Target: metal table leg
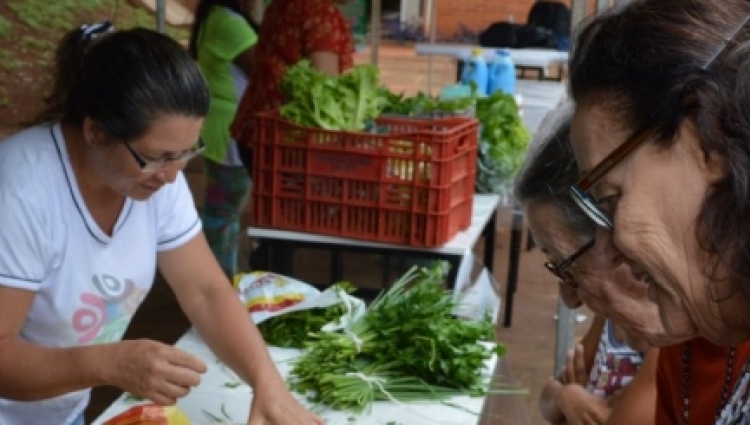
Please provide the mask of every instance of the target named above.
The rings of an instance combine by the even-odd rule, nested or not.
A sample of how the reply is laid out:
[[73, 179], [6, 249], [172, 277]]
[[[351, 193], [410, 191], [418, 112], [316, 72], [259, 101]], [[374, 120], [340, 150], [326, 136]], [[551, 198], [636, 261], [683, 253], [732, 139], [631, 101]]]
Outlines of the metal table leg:
[[494, 270], [494, 257], [496, 241], [496, 236], [497, 210], [495, 209], [489, 219], [488, 222], [482, 232], [485, 239], [484, 246], [484, 264], [491, 275]]
[[517, 282], [522, 235], [523, 229], [523, 214], [519, 211], [512, 211], [512, 217], [511, 234], [509, 251], [508, 277], [507, 275], [505, 309], [503, 327], [510, 327], [512, 322], [513, 298], [517, 288]]

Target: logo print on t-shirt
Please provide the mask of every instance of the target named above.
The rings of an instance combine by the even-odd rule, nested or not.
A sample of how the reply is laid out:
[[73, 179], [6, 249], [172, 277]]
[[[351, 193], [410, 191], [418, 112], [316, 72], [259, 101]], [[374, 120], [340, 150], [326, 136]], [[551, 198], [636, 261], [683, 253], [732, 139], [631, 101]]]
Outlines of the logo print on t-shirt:
[[146, 290], [136, 286], [132, 280], [128, 279], [121, 280], [111, 275], [103, 274], [92, 276], [92, 282], [96, 293], [87, 292], [80, 295], [80, 301], [85, 305], [74, 312], [72, 323], [73, 327], [78, 334], [78, 342], [83, 344], [113, 342], [121, 339], [137, 307], [146, 295]]

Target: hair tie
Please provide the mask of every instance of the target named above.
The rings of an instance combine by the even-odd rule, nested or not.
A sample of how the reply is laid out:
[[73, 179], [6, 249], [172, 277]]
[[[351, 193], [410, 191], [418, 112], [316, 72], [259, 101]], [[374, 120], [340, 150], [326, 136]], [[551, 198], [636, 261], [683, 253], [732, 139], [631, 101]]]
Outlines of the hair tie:
[[91, 24], [85, 24], [80, 27], [81, 34], [80, 38], [81, 42], [90, 40], [95, 38], [101, 35], [109, 32], [114, 31], [114, 27], [109, 20], [105, 20], [100, 22]]

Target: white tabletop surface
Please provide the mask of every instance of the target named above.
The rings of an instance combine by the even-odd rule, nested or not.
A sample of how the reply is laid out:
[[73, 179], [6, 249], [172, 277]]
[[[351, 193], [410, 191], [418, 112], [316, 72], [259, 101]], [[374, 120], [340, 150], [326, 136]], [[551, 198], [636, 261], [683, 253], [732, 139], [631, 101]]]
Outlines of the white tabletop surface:
[[[508, 49], [516, 66], [546, 68], [551, 66], [562, 65], [567, 63], [569, 55], [568, 52], [550, 49], [528, 48], [522, 49]], [[483, 48], [478, 46], [455, 44], [421, 43], [415, 44], [415, 52], [419, 55], [447, 56], [459, 59], [465, 59], [471, 56], [473, 49], [478, 48], [482, 49], [485, 57], [488, 61], [495, 56], [497, 48]]]
[[551, 109], [559, 105], [563, 99], [567, 97], [566, 84], [559, 82], [522, 79], [517, 79], [516, 84], [516, 94], [522, 95], [522, 106], [541, 106]]
[[299, 241], [330, 244], [345, 246], [352, 246], [426, 252], [431, 252], [439, 254], [462, 255], [475, 245], [492, 214], [497, 209], [500, 198], [498, 195], [484, 195], [479, 194], [474, 195], [471, 225], [468, 228], [460, 232], [446, 244], [440, 247], [428, 248], [377, 242], [330, 236], [302, 232], [253, 227], [248, 228], [248, 234], [254, 238], [266, 238], [280, 240]]
[[[251, 388], [244, 384], [236, 385], [241, 382], [232, 371], [220, 363], [208, 348], [194, 329], [177, 342], [176, 347], [195, 355], [202, 359], [208, 365], [208, 371], [204, 374], [200, 385], [192, 390], [190, 394], [178, 402], [178, 406], [188, 415], [193, 425], [215, 425], [204, 412], [226, 420], [225, 424], [246, 424], [252, 397]], [[459, 409], [438, 403], [412, 403], [374, 402], [371, 411], [359, 415], [352, 412], [324, 410], [320, 414], [326, 421], [326, 425], [384, 425], [391, 421], [401, 425], [466, 425], [478, 423], [484, 402], [484, 397], [474, 397], [462, 396], [449, 399], [451, 403], [463, 407]], [[300, 350], [269, 347], [270, 355], [283, 376], [287, 377], [291, 369], [291, 361], [300, 355]], [[128, 401], [124, 395], [114, 402], [93, 424], [101, 424], [131, 407], [145, 402]], [[488, 374], [494, 370], [497, 360], [494, 356], [485, 367]], [[297, 396], [302, 402], [309, 405], [302, 396]]]

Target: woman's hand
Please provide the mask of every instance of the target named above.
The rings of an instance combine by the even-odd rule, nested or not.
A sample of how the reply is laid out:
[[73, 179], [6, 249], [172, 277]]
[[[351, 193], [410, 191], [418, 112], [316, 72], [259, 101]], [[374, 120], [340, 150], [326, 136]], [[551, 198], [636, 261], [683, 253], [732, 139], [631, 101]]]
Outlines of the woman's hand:
[[255, 389], [249, 418], [248, 425], [324, 425], [324, 420], [308, 411], [300, 402], [296, 400], [282, 383], [272, 386], [265, 386]]
[[584, 386], [577, 384], [568, 384], [561, 388], [556, 399], [557, 404], [563, 413], [566, 423], [570, 425], [601, 425], [606, 423], [610, 413], [610, 409], [606, 400], [596, 396], [588, 391]]
[[542, 390], [539, 402], [539, 408], [545, 420], [553, 425], [561, 425], [565, 423], [565, 418], [557, 403], [558, 397], [564, 386], [556, 378], [549, 378]]
[[561, 374], [560, 379], [563, 384], [577, 384], [586, 387], [588, 380], [588, 374], [586, 366], [584, 348], [581, 343], [577, 343], [575, 347], [568, 352], [566, 365]]
[[159, 342], [148, 340], [127, 340], [111, 345], [111, 367], [106, 373], [105, 381], [138, 397], [150, 400], [160, 405], [174, 405], [178, 399], [187, 395], [191, 389], [200, 383], [200, 375], [206, 371], [206, 365], [197, 357], [168, 345]]

